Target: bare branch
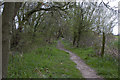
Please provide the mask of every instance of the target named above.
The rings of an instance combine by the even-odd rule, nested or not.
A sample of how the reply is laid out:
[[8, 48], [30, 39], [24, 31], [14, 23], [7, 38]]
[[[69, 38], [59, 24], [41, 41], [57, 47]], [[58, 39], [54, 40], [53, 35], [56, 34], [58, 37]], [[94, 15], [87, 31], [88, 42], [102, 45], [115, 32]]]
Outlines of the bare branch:
[[64, 11], [68, 8], [66, 7], [67, 8], [63, 8], [68, 5], [70, 2], [62, 6], [57, 6], [53, 5], [52, 7], [48, 8], [40, 8], [42, 7], [39, 8], [38, 6], [30, 11], [26, 13], [26, 15], [24, 19], [25, 20], [26, 20], [35, 12], [40, 11], [44, 10], [42, 11], [46, 11], [59, 10]]
[[0, 6], [4, 5], [4, 2], [0, 2]]

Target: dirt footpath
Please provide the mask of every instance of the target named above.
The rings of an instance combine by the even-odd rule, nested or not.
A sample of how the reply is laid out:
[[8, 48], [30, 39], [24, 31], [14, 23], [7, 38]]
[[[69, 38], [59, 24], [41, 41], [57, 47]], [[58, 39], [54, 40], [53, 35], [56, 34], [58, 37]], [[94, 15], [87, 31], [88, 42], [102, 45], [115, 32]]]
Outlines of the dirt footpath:
[[103, 80], [103, 78], [97, 75], [98, 74], [94, 71], [96, 70], [94, 70], [87, 65], [85, 63], [82, 59], [79, 58], [81, 57], [79, 57], [70, 51], [65, 49], [64, 48], [64, 47], [61, 43], [61, 41], [58, 41], [58, 45], [57, 46], [59, 49], [64, 51], [70, 54], [70, 59], [77, 64], [77, 69], [79, 69], [79, 70], [82, 74], [83, 77], [87, 79], [88, 78], [92, 78], [92, 80]]

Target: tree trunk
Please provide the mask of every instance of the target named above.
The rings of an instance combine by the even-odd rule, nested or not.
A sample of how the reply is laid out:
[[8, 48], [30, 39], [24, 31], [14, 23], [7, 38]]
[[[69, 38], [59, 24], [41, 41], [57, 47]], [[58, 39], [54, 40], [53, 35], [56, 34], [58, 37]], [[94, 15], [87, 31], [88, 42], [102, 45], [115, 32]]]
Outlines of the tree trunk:
[[61, 30], [59, 28], [57, 39], [61, 36]]
[[101, 53], [101, 57], [105, 56], [104, 55], [105, 43], [105, 33], [103, 32], [102, 44]]
[[0, 79], [2, 79], [2, 15], [0, 15]]
[[20, 7], [19, 3], [20, 5], [21, 3], [7, 2], [5, 2], [4, 5], [4, 7], [2, 15], [2, 78], [6, 78], [7, 76], [8, 61], [8, 56], [9, 56], [8, 52], [9, 54], [10, 44], [10, 32], [12, 29], [12, 22], [16, 14]]
[[77, 36], [76, 35], [74, 31], [74, 33], [73, 44], [74, 47], [76, 40]]
[[10, 44], [10, 34], [12, 21], [14, 14], [14, 12], [13, 12], [15, 4], [11, 2], [5, 2], [2, 16], [2, 55], [3, 53], [2, 58], [2, 77], [5, 78], [7, 77], [7, 73], [8, 61], [8, 54], [9, 56], [8, 52], [9, 54]]
[[77, 43], [76, 47], [80, 47], [79, 46], [80, 37], [78, 35]]
[[80, 28], [78, 29], [79, 31], [78, 32], [77, 43], [76, 47], [79, 47], [80, 36], [81, 34]]

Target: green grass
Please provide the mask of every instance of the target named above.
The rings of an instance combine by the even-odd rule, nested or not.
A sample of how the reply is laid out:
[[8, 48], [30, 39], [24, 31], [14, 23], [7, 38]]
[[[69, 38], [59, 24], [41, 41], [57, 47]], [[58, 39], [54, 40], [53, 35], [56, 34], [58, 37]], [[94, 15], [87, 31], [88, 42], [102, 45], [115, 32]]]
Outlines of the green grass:
[[114, 36], [117, 40], [119, 36], [115, 36], [117, 35]]
[[56, 48], [54, 45], [48, 45], [50, 46], [45, 46], [32, 51], [33, 52], [23, 54], [21, 58], [20, 54], [17, 54], [12, 57], [10, 54], [9, 58], [8, 73], [8, 78], [82, 78], [82, 76], [79, 70], [77, 69], [76, 68], [76, 64], [70, 60], [70, 58], [69, 54]]
[[118, 36], [114, 36], [115, 38], [113, 42], [111, 42], [109, 46], [114, 46], [112, 47], [118, 48], [118, 45], [120, 45], [119, 39], [120, 39]]
[[63, 46], [73, 52], [79, 56], [80, 56], [80, 58], [84, 60], [86, 63], [87, 64], [92, 68], [95, 69], [98, 74], [99, 75], [103, 76], [105, 78], [118, 78], [118, 60], [114, 58], [110, 57], [112, 56], [106, 55], [102, 58], [97, 56], [94, 56], [95, 54], [92, 48], [80, 48], [70, 47], [72, 46], [71, 43], [70, 43], [67, 41], [63, 41], [61, 42], [65, 45]]

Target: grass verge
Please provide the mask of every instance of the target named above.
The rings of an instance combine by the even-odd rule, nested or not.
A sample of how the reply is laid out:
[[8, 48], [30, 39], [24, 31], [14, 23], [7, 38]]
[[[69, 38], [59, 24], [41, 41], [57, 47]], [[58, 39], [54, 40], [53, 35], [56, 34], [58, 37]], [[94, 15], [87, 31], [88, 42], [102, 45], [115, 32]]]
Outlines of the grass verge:
[[80, 58], [84, 60], [86, 63], [87, 64], [92, 68], [95, 69], [98, 74], [99, 75], [103, 76], [105, 78], [118, 78], [118, 60], [114, 58], [109, 55], [105, 55], [103, 58], [96, 56], [93, 55], [95, 54], [92, 48], [78, 48], [72, 47], [72, 44], [67, 41], [62, 41], [62, 43], [63, 43], [65, 48], [73, 52], [79, 56], [80, 56]]
[[81, 75], [79, 70], [77, 69], [76, 68], [76, 64], [70, 60], [70, 58], [69, 54], [56, 48], [54, 45], [48, 45], [50, 46], [45, 46], [32, 51], [33, 52], [27, 53], [26, 53], [22, 55], [16, 53], [14, 56], [10, 55], [9, 58], [8, 72], [8, 76], [6, 77], [11, 78], [82, 78], [82, 75]]

